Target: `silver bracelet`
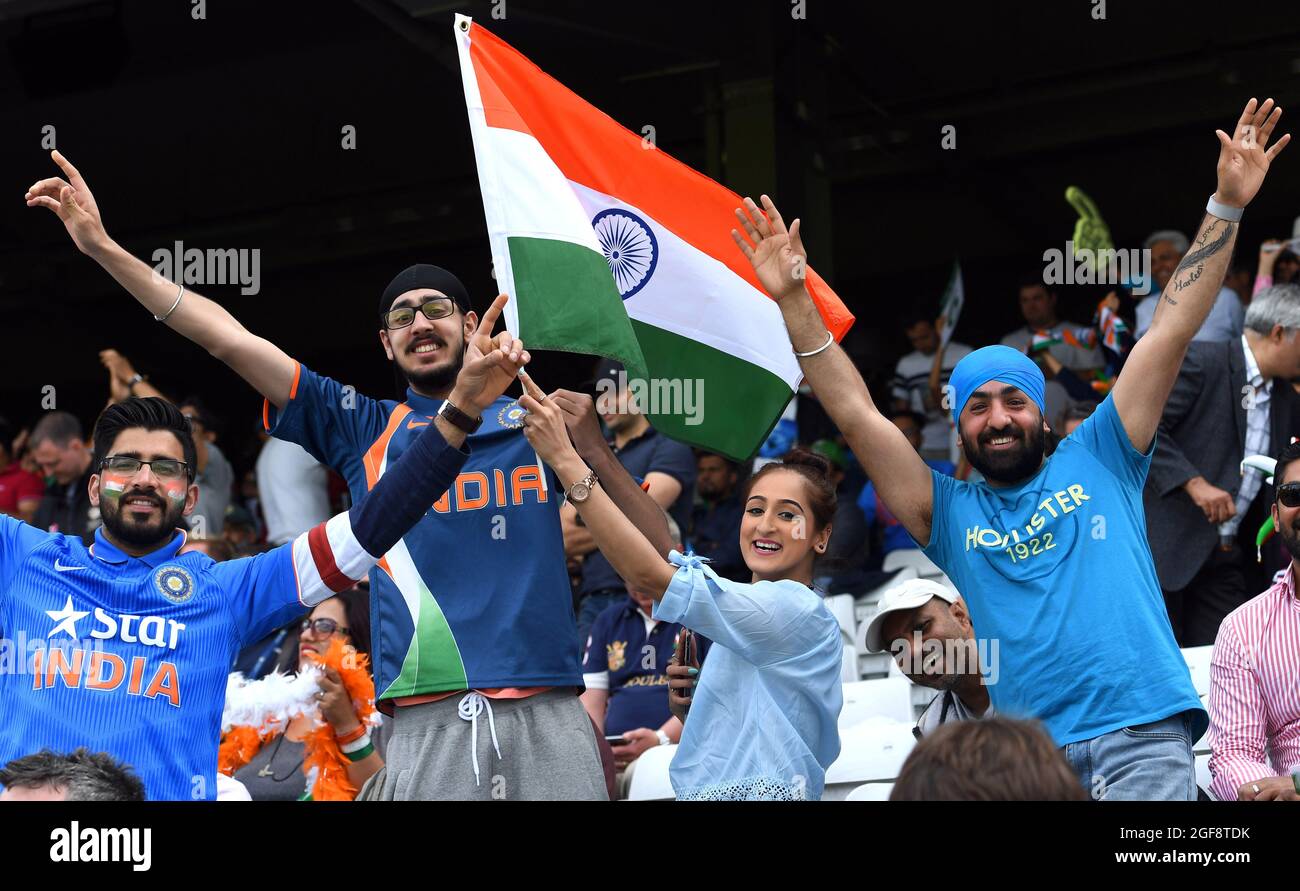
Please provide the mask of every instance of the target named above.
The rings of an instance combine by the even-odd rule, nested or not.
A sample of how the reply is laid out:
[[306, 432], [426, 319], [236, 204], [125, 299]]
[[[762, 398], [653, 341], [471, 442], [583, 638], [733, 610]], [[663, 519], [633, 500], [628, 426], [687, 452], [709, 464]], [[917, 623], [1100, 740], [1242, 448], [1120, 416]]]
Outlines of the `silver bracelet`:
[[794, 356], [801, 358], [805, 358], [815, 356], [821, 353], [830, 347], [834, 341], [833, 333], [828, 331], [827, 341], [820, 347], [812, 351], [806, 352], [801, 352], [795, 351]]
[[179, 286], [178, 294], [175, 301], [165, 315], [154, 315], [155, 320], [159, 322], [165, 322], [174, 312], [180, 304], [184, 293], [184, 284]]
[[1215, 193], [1212, 193], [1207, 203], [1206, 212], [1213, 216], [1227, 221], [1238, 222], [1242, 219], [1244, 212], [1244, 208], [1237, 208], [1222, 204], [1216, 200]]

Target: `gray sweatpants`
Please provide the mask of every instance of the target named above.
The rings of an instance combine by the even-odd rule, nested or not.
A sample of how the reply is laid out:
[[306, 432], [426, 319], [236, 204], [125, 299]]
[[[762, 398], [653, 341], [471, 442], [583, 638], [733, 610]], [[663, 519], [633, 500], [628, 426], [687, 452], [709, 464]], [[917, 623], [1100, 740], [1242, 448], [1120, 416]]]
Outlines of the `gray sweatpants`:
[[356, 800], [608, 800], [593, 726], [572, 688], [551, 690], [518, 700], [491, 700], [476, 694], [460, 694], [437, 702], [395, 708], [385, 766], [364, 785]]

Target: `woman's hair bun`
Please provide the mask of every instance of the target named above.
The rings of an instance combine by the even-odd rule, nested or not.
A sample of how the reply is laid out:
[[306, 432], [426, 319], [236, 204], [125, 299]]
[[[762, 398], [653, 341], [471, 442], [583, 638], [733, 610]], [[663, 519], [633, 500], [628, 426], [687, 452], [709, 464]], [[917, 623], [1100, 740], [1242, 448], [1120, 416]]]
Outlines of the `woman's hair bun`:
[[809, 468], [821, 476], [829, 478], [832, 467], [831, 462], [821, 454], [802, 447], [795, 447], [780, 462], [786, 465], [804, 466]]

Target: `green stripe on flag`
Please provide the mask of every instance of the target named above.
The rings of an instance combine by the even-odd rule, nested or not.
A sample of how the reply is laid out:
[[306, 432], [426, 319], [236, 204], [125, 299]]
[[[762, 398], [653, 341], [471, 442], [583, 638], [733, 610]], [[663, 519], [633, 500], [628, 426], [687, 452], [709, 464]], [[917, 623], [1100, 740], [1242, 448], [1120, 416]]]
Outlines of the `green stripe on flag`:
[[[647, 414], [656, 430], [674, 439], [743, 461], [754, 455], [778, 420], [786, 405], [794, 394], [784, 381], [767, 370], [708, 345], [633, 319], [632, 324], [649, 372], [650, 386], [658, 388], [661, 405], [648, 405]], [[695, 417], [662, 403], [675, 381], [684, 393], [689, 386], [696, 395]]]
[[622, 361], [630, 377], [646, 377], [645, 361], [605, 257], [589, 248], [568, 241], [530, 237], [509, 237], [507, 241], [517, 294], [510, 295], [516, 306], [519, 318], [519, 335], [530, 350], [545, 349], [602, 356]]

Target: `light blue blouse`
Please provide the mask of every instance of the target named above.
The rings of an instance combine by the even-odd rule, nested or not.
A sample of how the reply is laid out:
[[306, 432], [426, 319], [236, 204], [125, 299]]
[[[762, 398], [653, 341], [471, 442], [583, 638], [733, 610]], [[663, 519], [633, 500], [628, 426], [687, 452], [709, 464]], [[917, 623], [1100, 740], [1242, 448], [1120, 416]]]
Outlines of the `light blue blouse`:
[[700, 674], [681, 741], [669, 772], [678, 800], [820, 799], [827, 769], [839, 755], [840, 745], [837, 723], [842, 706], [841, 666], [843, 649], [839, 625], [821, 597], [802, 584], [788, 580], [743, 584], [719, 578], [700, 557], [671, 552], [669, 560], [679, 568], [654, 613], [654, 618], [679, 623], [713, 641]]

